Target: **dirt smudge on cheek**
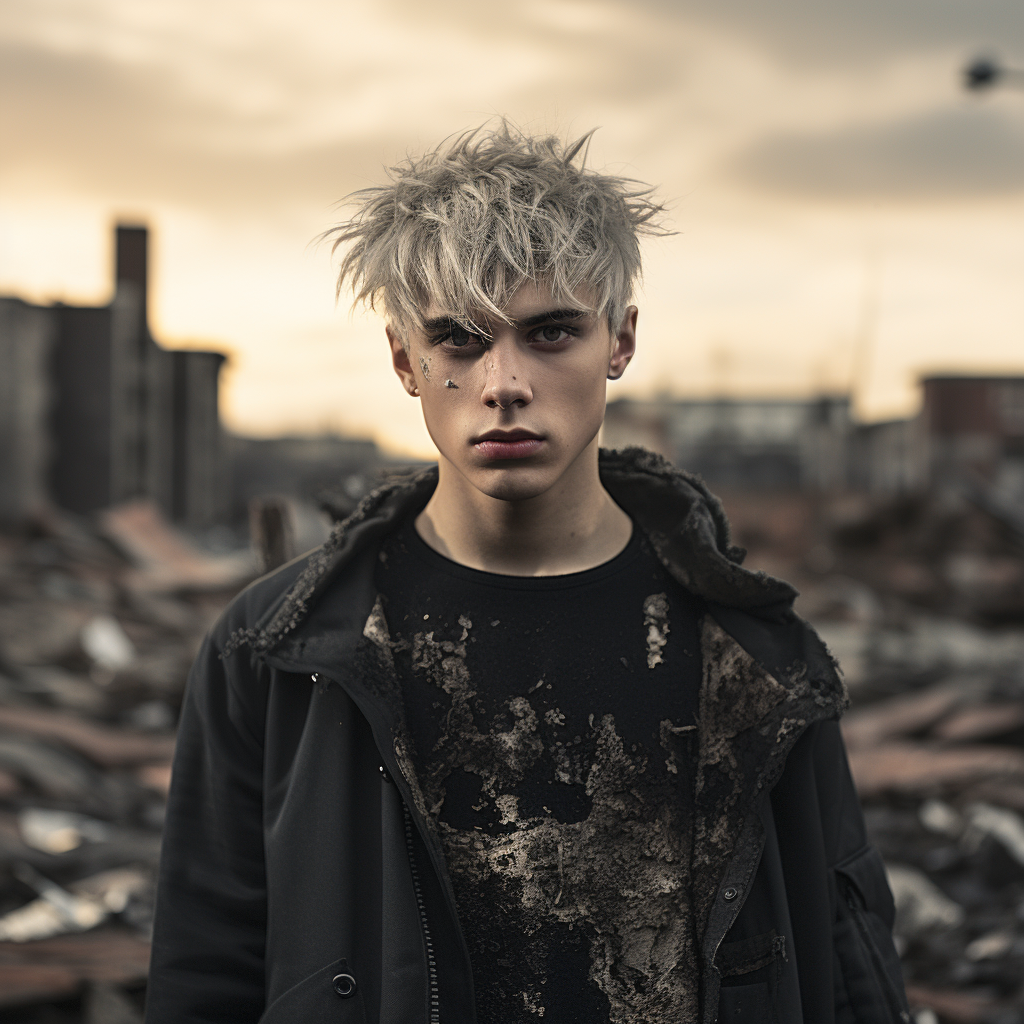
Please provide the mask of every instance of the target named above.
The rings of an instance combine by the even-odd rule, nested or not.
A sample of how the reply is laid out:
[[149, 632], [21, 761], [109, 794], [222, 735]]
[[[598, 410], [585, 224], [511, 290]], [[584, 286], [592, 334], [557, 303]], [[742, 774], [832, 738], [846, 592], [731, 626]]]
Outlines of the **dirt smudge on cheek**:
[[646, 598], [643, 605], [644, 621], [644, 627], [646, 631], [647, 659], [648, 668], [652, 669], [657, 665], [663, 663], [662, 651], [666, 644], [670, 629], [668, 619], [669, 608], [666, 593], [657, 593]]

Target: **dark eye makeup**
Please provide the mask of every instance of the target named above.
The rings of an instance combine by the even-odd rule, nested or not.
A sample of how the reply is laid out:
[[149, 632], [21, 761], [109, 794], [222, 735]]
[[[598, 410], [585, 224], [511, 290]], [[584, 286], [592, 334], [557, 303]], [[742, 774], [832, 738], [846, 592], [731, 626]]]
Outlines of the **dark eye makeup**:
[[432, 331], [428, 331], [428, 341], [431, 346], [443, 346], [450, 350], [474, 350], [486, 343], [486, 338], [453, 320], [445, 320]]
[[460, 348], [470, 345], [474, 340], [481, 341], [480, 336], [470, 331], [461, 325], [454, 323], [448, 332], [447, 339], [453, 346]]
[[[475, 352], [489, 344], [489, 338], [453, 321], [448, 321], [446, 325], [428, 338], [431, 345], [443, 347], [450, 351]], [[549, 345], [561, 344], [580, 334], [580, 327], [577, 322], [579, 317], [573, 317], [570, 322], [552, 321], [534, 328], [529, 335], [529, 341]]]

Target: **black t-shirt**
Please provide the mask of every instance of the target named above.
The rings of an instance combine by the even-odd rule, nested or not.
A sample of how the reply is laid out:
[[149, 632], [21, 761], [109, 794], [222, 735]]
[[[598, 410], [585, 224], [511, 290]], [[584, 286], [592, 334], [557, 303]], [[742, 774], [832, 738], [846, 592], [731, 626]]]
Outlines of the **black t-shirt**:
[[697, 1005], [693, 965], [696, 961], [689, 888], [691, 759], [700, 676], [699, 601], [670, 576], [637, 530], [622, 553], [595, 569], [560, 576], [514, 577], [473, 570], [437, 554], [417, 535], [411, 519], [384, 543], [377, 573], [402, 693], [415, 782], [444, 851], [461, 924], [470, 951], [479, 1020], [484, 1024], [518, 1024], [543, 1018], [562, 1024], [637, 1021], [653, 1024], [691, 1018]]

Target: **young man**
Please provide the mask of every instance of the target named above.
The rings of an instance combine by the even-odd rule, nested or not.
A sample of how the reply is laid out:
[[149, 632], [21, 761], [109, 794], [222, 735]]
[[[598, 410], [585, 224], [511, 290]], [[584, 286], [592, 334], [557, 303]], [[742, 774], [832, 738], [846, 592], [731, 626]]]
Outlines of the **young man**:
[[384, 312], [394, 368], [407, 392], [418, 399], [439, 454], [438, 467], [373, 492], [322, 547], [254, 584], [233, 603], [200, 652], [182, 714], [161, 871], [148, 1012], [149, 1024], [208, 1022], [434, 1024], [670, 1024], [841, 1024], [909, 1021], [890, 930], [894, 910], [878, 854], [868, 845], [836, 722], [846, 696], [822, 642], [792, 611], [792, 587], [742, 566], [720, 506], [699, 481], [643, 450], [598, 452], [607, 380], [621, 376], [635, 350], [637, 307], [627, 304], [640, 267], [637, 234], [653, 230], [659, 207], [627, 182], [584, 169], [582, 145], [526, 137], [505, 125], [466, 136], [393, 170], [390, 184], [358, 195], [359, 211], [336, 235], [347, 248], [339, 278]]

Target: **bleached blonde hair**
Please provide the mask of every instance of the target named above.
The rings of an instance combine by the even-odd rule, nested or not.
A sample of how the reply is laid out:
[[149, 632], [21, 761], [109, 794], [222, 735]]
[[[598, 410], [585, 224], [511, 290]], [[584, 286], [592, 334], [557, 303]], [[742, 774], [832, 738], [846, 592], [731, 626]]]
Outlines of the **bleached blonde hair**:
[[[457, 135], [421, 157], [411, 157], [388, 170], [390, 183], [354, 192], [344, 201], [355, 208], [351, 217], [323, 234], [333, 241], [332, 252], [345, 247], [337, 279], [337, 296], [349, 281], [355, 300], [382, 312], [407, 345], [409, 329], [423, 328], [425, 310], [432, 302], [473, 331], [483, 331], [479, 318], [510, 320], [502, 311], [516, 290], [527, 281], [546, 282], [557, 302], [607, 315], [613, 330], [619, 325], [641, 271], [640, 234], [668, 234], [657, 222], [665, 207], [652, 199], [652, 188], [631, 179], [600, 174], [585, 167], [591, 132], [563, 145], [555, 136], [532, 137], [502, 119], [495, 128], [484, 126]], [[580, 291], [589, 294], [590, 305], [581, 300]]]

